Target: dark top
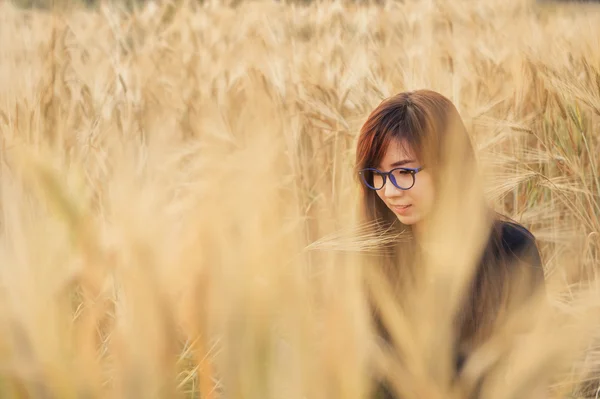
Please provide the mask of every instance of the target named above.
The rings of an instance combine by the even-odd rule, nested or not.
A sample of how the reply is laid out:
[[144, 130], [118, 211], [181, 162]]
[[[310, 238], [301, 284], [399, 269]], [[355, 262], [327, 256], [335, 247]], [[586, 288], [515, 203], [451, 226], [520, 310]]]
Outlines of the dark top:
[[[494, 223], [494, 229], [497, 234], [491, 235], [489, 243], [491, 249], [488, 253], [488, 258], [482, 256], [480, 264], [479, 270], [474, 279], [475, 283], [477, 279], [482, 278], [482, 265], [489, 260], [489, 256], [492, 255], [492, 261], [499, 261], [498, 267], [509, 267], [504, 265], [508, 265], [513, 267], [507, 269], [508, 273], [519, 279], [519, 282], [523, 282], [523, 279], [527, 279], [527, 284], [530, 284], [532, 293], [535, 287], [544, 286], [544, 273], [541, 259], [539, 251], [537, 247], [535, 238], [532, 233], [522, 226], [517, 223], [500, 219]], [[394, 396], [384, 384], [380, 384], [375, 396], [376, 398], [394, 398]], [[456, 370], [457, 374], [460, 372], [468, 355], [457, 349], [456, 362]], [[477, 295], [476, 289], [471, 295]]]
[[[507, 268], [508, 277], [518, 280], [518, 282], [531, 288], [531, 293], [539, 287], [544, 288], [544, 271], [540, 255], [535, 238], [531, 232], [521, 225], [515, 222], [503, 220], [499, 220], [495, 222], [494, 227], [498, 233], [499, 240], [495, 241], [492, 236], [488, 245], [492, 246], [491, 252], [493, 259], [482, 258], [480, 267], [475, 279], [482, 278], [482, 267], [484, 262], [492, 260], [498, 262], [494, 267], [502, 267]], [[456, 370], [458, 372], [462, 369], [466, 356], [464, 353], [457, 353]], [[527, 298], [521, 292], [515, 300], [524, 300]]]
[[497, 222], [501, 227], [502, 248], [507, 256], [515, 257], [524, 262], [526, 267], [531, 267], [535, 277], [537, 278], [537, 283], [544, 283], [544, 274], [540, 255], [536, 243], [535, 236], [524, 227], [514, 222], [504, 221]]

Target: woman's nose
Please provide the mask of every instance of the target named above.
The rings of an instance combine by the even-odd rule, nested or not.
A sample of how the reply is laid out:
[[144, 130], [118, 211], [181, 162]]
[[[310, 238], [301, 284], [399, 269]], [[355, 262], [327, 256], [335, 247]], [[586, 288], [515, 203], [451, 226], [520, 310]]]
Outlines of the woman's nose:
[[401, 196], [404, 194], [404, 190], [397, 188], [388, 178], [383, 189], [386, 197], [394, 197]]

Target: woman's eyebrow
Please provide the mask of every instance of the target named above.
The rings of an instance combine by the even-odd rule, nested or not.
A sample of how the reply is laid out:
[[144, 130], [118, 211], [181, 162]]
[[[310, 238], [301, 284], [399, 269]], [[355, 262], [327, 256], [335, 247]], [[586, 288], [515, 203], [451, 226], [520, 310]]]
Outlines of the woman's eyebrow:
[[407, 164], [416, 162], [416, 160], [410, 159], [406, 160], [403, 160], [395, 162], [390, 165], [392, 167], [402, 166]]

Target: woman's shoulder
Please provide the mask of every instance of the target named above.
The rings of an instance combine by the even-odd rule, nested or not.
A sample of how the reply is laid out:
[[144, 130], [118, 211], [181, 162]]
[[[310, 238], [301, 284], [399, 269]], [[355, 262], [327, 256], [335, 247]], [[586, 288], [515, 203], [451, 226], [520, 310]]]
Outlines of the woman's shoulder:
[[537, 248], [536, 238], [527, 228], [514, 221], [505, 219], [503, 220], [498, 220], [497, 225], [500, 235], [503, 248], [512, 252], [517, 253], [529, 249], [533, 247]]
[[535, 236], [524, 226], [515, 221], [503, 218], [496, 221], [496, 226], [500, 242], [500, 247], [503, 254], [511, 264], [516, 264], [527, 265], [533, 268], [538, 277], [543, 276], [543, 265]]

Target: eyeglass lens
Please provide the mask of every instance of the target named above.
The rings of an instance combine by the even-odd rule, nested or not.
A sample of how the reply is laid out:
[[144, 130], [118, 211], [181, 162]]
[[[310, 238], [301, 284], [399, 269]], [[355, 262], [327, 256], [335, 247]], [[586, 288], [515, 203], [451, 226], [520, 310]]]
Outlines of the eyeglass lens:
[[[414, 183], [414, 175], [411, 171], [399, 169], [395, 169], [390, 176], [389, 174], [390, 179], [394, 179], [392, 183], [401, 188], [407, 189], [411, 187]], [[384, 175], [375, 171], [368, 170], [370, 171], [365, 171], [364, 178], [367, 185], [374, 189], [381, 189], [384, 185]]]

